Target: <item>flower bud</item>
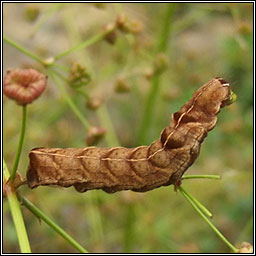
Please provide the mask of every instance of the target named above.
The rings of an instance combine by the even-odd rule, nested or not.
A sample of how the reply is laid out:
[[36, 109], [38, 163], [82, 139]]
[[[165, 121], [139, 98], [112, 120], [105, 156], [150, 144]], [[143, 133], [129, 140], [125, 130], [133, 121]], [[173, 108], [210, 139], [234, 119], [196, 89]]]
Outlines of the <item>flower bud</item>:
[[143, 27], [142, 23], [138, 20], [132, 20], [128, 19], [126, 15], [125, 14], [121, 14], [117, 17], [116, 24], [117, 28], [122, 32], [124, 33], [128, 33], [137, 34], [141, 32], [143, 28]]
[[144, 73], [144, 77], [148, 80], [151, 80], [154, 74], [154, 70], [151, 68], [147, 68]]
[[106, 7], [106, 3], [102, 2], [95, 2], [97, 3], [92, 3], [93, 6], [99, 9], [104, 9]]
[[86, 103], [87, 108], [88, 108], [92, 110], [96, 110], [103, 102], [103, 98], [99, 96], [92, 96], [94, 97], [89, 97]]
[[3, 87], [3, 91], [6, 96], [10, 98], [15, 100], [19, 105], [25, 105], [31, 103], [39, 97], [45, 89], [47, 82], [47, 76], [33, 69], [13, 69], [8, 71], [4, 78]]
[[116, 82], [115, 86], [114, 88], [115, 92], [120, 93], [125, 93], [130, 91], [131, 90], [130, 86], [124, 78], [119, 78]]
[[74, 88], [78, 88], [89, 83], [91, 80], [90, 74], [88, 72], [85, 67], [78, 63], [74, 63], [71, 68], [70, 71], [69, 77], [68, 78], [68, 82], [70, 86]]
[[161, 53], [159, 53], [156, 57], [153, 64], [154, 72], [154, 74], [160, 74], [164, 72], [168, 67], [168, 58], [165, 54]]
[[123, 14], [121, 14], [117, 17], [116, 24], [117, 28], [122, 31], [124, 30], [125, 25], [127, 21], [127, 19], [126, 15], [122, 13]]
[[108, 32], [105, 36], [105, 40], [109, 43], [113, 45], [113, 43], [114, 45], [117, 39], [117, 33], [115, 29], [115, 24], [110, 23], [108, 24], [104, 27], [104, 29], [107, 33]]
[[40, 11], [39, 7], [33, 4], [30, 4], [26, 6], [25, 13], [25, 17], [28, 22], [34, 22], [38, 17], [40, 13]]
[[246, 242], [242, 242], [241, 247], [240, 245], [239, 252], [237, 253], [241, 253], [245, 254], [249, 253], [249, 254], [253, 253], [253, 247], [250, 243]]
[[245, 22], [241, 22], [238, 27], [238, 31], [243, 35], [250, 35], [252, 32], [252, 28], [249, 23]]
[[137, 20], [131, 20], [128, 27], [129, 27], [129, 32], [133, 34], [137, 34], [142, 32], [143, 28], [143, 23], [142, 25], [141, 21]]
[[104, 128], [100, 127], [91, 127], [88, 132], [86, 139], [86, 142], [88, 146], [91, 146], [97, 144], [101, 138], [105, 135], [106, 131]]

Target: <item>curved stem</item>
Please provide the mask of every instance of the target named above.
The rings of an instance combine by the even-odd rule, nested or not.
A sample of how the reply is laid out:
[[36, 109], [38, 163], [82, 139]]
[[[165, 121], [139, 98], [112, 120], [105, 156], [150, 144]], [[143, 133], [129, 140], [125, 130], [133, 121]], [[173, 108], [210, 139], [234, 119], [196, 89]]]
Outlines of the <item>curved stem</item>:
[[53, 221], [47, 216], [38, 208], [32, 203], [27, 199], [24, 197], [20, 197], [20, 201], [24, 204], [24, 206], [39, 218], [41, 219], [47, 224], [54, 230], [58, 233], [67, 241], [80, 252], [83, 253], [88, 253], [88, 251], [84, 248], [68, 234], [60, 227]]
[[22, 124], [20, 136], [18, 147], [18, 149], [16, 155], [15, 163], [14, 164], [10, 178], [13, 180], [15, 179], [15, 177], [19, 162], [22, 148], [24, 139], [25, 132], [26, 126], [26, 110], [27, 108], [25, 104], [23, 107], [22, 105]]
[[86, 130], [88, 130], [90, 128], [90, 124], [89, 123], [82, 114], [73, 101], [67, 93], [62, 85], [58, 81], [56, 77], [55, 78], [56, 73], [52, 69], [48, 69], [49, 73], [49, 75], [54, 82], [57, 86], [61, 92], [61, 93], [63, 97], [66, 101], [70, 107], [71, 109], [75, 114], [81, 122]]
[[[157, 102], [158, 94], [159, 96], [160, 86], [160, 74], [155, 74], [153, 77], [145, 105], [145, 109], [143, 114], [142, 121], [138, 135], [138, 140], [140, 145], [143, 145], [147, 143], [148, 127], [150, 127], [154, 114], [153, 116], [153, 111]], [[159, 39], [157, 49], [157, 53], [164, 52], [167, 50], [167, 46], [168, 40], [170, 33], [172, 21], [172, 19], [174, 12], [175, 7], [175, 3], [169, 3], [166, 12], [165, 16], [163, 19], [162, 30], [160, 36], [159, 34]]]
[[63, 5], [65, 3], [56, 3], [56, 4], [51, 7], [51, 8], [46, 11], [42, 17], [34, 26], [30, 35], [31, 36], [33, 36], [45, 22], [47, 22], [51, 16], [55, 14], [55, 12], [59, 10]]
[[106, 136], [106, 140], [109, 147], [116, 147], [120, 145], [119, 141], [116, 135], [113, 124], [112, 125], [112, 121], [110, 118], [109, 113], [105, 104], [102, 104], [97, 110], [97, 114], [99, 118], [101, 123], [105, 125], [103, 126], [106, 127], [107, 131]]
[[238, 253], [239, 249], [238, 249], [231, 244], [224, 236], [213, 224], [205, 215], [196, 204], [186, 193], [182, 187], [183, 186], [179, 186], [178, 189], [181, 193], [188, 201], [192, 206], [206, 222], [213, 230], [221, 239], [233, 252]]
[[74, 51], [80, 50], [89, 46], [103, 39], [107, 34], [111, 32], [112, 31], [107, 31], [96, 35], [89, 39], [78, 44], [62, 53], [59, 54], [54, 57], [55, 60], [57, 60], [68, 55]]
[[3, 35], [3, 40], [7, 43], [12, 46], [26, 55], [30, 57], [41, 64], [44, 65], [44, 64], [41, 59], [40, 57], [39, 57], [35, 54], [26, 49], [15, 42], [7, 37], [8, 36]]
[[[10, 209], [15, 227], [19, 243], [20, 249], [22, 253], [31, 253], [30, 245], [29, 242], [24, 222], [22, 214], [16, 192], [12, 189], [11, 188], [8, 184], [4, 183], [4, 190], [6, 193], [10, 207]], [[10, 176], [7, 165], [6, 164], [4, 158], [3, 160], [3, 174], [4, 182], [8, 181]]]
[[190, 200], [193, 201], [194, 204], [207, 216], [211, 218], [212, 218], [213, 214], [203, 205], [193, 196], [189, 193], [183, 188], [180, 188], [184, 194], [188, 197], [189, 197]]

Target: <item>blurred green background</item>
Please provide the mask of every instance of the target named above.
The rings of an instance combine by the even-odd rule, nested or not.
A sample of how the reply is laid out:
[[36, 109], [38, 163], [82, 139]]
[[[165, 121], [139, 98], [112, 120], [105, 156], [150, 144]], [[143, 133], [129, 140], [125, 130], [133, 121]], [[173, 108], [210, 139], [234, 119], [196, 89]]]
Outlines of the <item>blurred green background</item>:
[[[191, 96], [193, 92], [210, 79], [220, 76], [227, 80], [238, 97], [237, 102], [222, 110], [219, 115], [217, 126], [208, 136], [202, 146], [200, 156], [185, 174], [221, 174], [222, 180], [185, 180], [182, 185], [214, 213], [213, 222], [230, 241], [237, 246], [243, 241], [253, 242], [253, 26], [253, 4], [225, 3], [172, 3], [88, 4], [84, 3], [70, 4], [43, 4], [3, 3], [4, 24], [4, 33], [10, 38], [45, 59], [60, 53], [81, 42], [101, 33], [105, 25], [114, 23], [120, 14], [125, 14], [131, 25], [131, 31], [127, 33], [118, 32], [115, 43], [111, 44], [104, 40], [98, 42], [85, 49], [74, 52], [57, 62], [70, 68], [73, 62], [78, 62], [85, 66], [92, 78], [91, 82], [81, 89], [91, 97], [102, 97], [120, 145], [127, 147], [140, 146], [139, 133], [145, 111], [145, 105], [152, 82], [152, 70], [159, 64], [164, 71], [159, 75], [158, 92], [153, 106], [152, 120], [145, 130], [145, 143], [149, 144], [158, 138], [162, 129], [168, 125], [172, 113], [178, 110]], [[91, 191], [81, 194], [71, 188], [65, 189], [49, 187], [40, 187], [34, 190], [24, 186], [18, 190], [61, 226], [90, 252], [108, 252], [229, 253], [229, 249], [205, 223], [184, 198], [171, 187], [162, 187], [146, 193], [123, 192], [108, 194], [102, 191]], [[25, 176], [28, 163], [28, 152], [35, 147], [85, 147], [87, 132], [71, 110], [54, 83], [49, 79], [47, 88], [41, 97], [28, 107], [28, 119], [24, 145], [19, 166], [20, 173]], [[33, 253], [68, 253], [77, 252], [74, 248], [26, 209], [22, 207], [24, 217]], [[4, 96], [3, 113], [3, 144], [5, 160], [10, 170], [14, 162], [21, 124], [21, 108]], [[106, 114], [100, 110], [92, 111], [86, 105], [87, 99], [67, 84], [62, 84], [91, 125], [107, 128]], [[44, 71], [40, 65], [4, 42], [4, 74], [8, 68], [32, 67]], [[19, 247], [7, 200], [3, 201], [4, 222], [3, 239], [3, 249], [5, 253], [19, 252]], [[170, 29], [164, 57], [156, 54], [161, 40], [161, 32], [166, 24]], [[103, 147], [110, 146], [107, 140], [103, 138], [97, 145]], [[120, 93], [120, 80], [128, 92]], [[173, 15], [166, 16], [169, 9]]]

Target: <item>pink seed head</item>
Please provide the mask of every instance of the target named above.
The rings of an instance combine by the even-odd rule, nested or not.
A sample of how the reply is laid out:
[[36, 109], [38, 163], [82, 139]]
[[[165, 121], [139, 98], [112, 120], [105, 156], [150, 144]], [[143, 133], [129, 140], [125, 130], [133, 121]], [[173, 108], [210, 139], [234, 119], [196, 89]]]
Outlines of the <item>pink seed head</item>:
[[45, 89], [47, 82], [47, 76], [33, 69], [12, 69], [7, 71], [7, 73], [4, 78], [3, 87], [3, 91], [5, 95], [14, 100], [20, 105], [25, 105], [31, 103], [39, 97]]

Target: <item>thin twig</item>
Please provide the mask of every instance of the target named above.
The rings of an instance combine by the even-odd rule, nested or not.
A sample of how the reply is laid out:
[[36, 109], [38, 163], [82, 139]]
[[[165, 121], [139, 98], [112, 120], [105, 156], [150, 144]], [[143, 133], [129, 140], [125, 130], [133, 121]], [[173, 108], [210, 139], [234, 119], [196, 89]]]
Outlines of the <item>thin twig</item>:
[[12, 46], [26, 55], [30, 57], [41, 64], [44, 65], [44, 64], [40, 57], [37, 56], [37, 55], [26, 49], [22, 46], [21, 46], [17, 43], [10, 39], [5, 35], [3, 35], [3, 40], [7, 43]]
[[89, 39], [80, 43], [69, 49], [55, 56], [54, 59], [57, 60], [66, 56], [75, 51], [77, 51], [85, 48], [97, 42], [103, 40], [106, 35], [107, 34], [111, 32], [112, 31], [107, 31], [96, 35]]
[[120, 145], [120, 144], [115, 132], [114, 127], [110, 118], [109, 113], [107, 109], [105, 104], [102, 104], [97, 110], [97, 114], [100, 120], [101, 124], [103, 124], [107, 131], [106, 136], [106, 140], [109, 147], [115, 147]]
[[181, 178], [184, 179], [196, 179], [200, 178], [207, 179], [221, 179], [221, 176], [219, 175], [185, 175]]
[[181, 188], [182, 191], [185, 195], [186, 193], [186, 196], [190, 198], [190, 200], [194, 202], [197, 207], [207, 216], [211, 218], [212, 218], [213, 214], [203, 205], [194, 197], [183, 188]]
[[79, 251], [79, 252], [84, 253], [88, 253], [88, 251], [83, 247], [68, 234], [60, 227], [40, 210], [40, 209], [35, 206], [34, 204], [24, 197], [21, 197], [20, 195], [20, 200], [27, 209], [29, 210], [39, 218], [45, 222], [47, 224], [54, 230], [59, 234], [69, 243]]
[[63, 97], [67, 102], [71, 109], [75, 114], [81, 122], [86, 130], [88, 130], [90, 127], [90, 123], [88, 122], [80, 111], [75, 104], [71, 98], [67, 93], [62, 85], [57, 79], [54, 70], [50, 69], [47, 70], [49, 71], [49, 75], [54, 82], [56, 84], [60, 91]]
[[[151, 123], [153, 119], [153, 111], [155, 107], [159, 93], [160, 89], [160, 74], [155, 74], [152, 79], [151, 86], [146, 100], [144, 114], [143, 112], [142, 122], [138, 135], [138, 140], [141, 145], [143, 145], [147, 143], [146, 139], [147, 137], [148, 131], [148, 127], [151, 127]], [[163, 22], [161, 34], [160, 33], [157, 49], [157, 53], [164, 52], [167, 50], [167, 45], [170, 34], [172, 19], [174, 12], [175, 7], [175, 3], [169, 3], [166, 12], [164, 19], [163, 17]]]
[[200, 209], [189, 196], [188, 197], [186, 193], [184, 193], [184, 189], [180, 186], [179, 185], [178, 189], [181, 193], [188, 201], [192, 206], [206, 222], [213, 230], [221, 239], [233, 252], [238, 253], [239, 249], [238, 249], [229, 242], [224, 236], [214, 225], [203, 213]]
[[[19, 203], [17, 196], [16, 191], [11, 188], [8, 184], [4, 184], [4, 190], [8, 199], [13, 220], [16, 231], [21, 252], [22, 253], [31, 253], [30, 245], [27, 233]], [[4, 159], [3, 160], [3, 174], [4, 182], [8, 181], [10, 177], [9, 171]]]
[[22, 149], [25, 134], [26, 124], [26, 112], [27, 108], [25, 104], [23, 107], [22, 105], [22, 123], [20, 137], [18, 147], [16, 154], [16, 156], [14, 164], [11, 175], [10, 179], [14, 180], [15, 178], [15, 177], [19, 162]]

